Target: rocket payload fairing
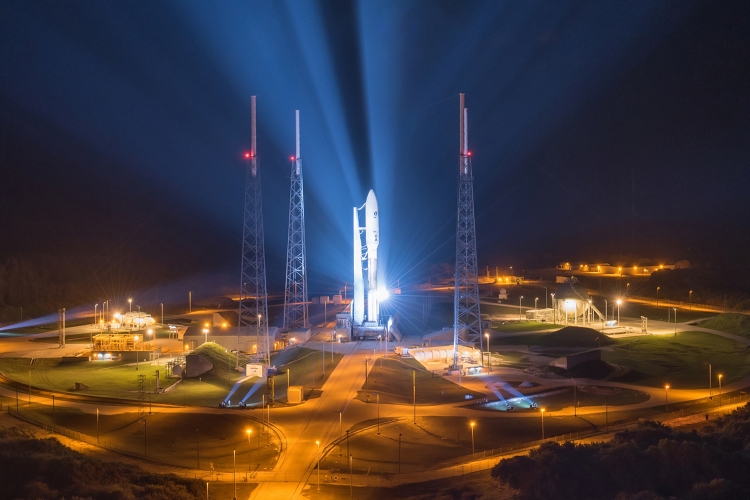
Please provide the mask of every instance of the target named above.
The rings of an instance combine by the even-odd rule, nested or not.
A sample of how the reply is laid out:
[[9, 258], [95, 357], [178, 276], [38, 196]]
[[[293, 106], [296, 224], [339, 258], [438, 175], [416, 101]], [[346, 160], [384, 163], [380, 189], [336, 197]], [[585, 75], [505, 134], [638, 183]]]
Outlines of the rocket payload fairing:
[[[352, 305], [352, 317], [354, 324], [361, 325], [365, 321], [377, 323], [379, 319], [378, 263], [379, 231], [379, 219], [377, 199], [373, 190], [370, 190], [364, 205], [358, 209], [354, 206], [353, 213], [353, 226], [354, 276], [353, 282], [354, 288], [354, 297]], [[365, 314], [363, 262], [367, 261], [367, 309]], [[365, 226], [360, 228], [358, 210], [365, 209]], [[364, 229], [366, 254], [363, 257], [361, 234]]]

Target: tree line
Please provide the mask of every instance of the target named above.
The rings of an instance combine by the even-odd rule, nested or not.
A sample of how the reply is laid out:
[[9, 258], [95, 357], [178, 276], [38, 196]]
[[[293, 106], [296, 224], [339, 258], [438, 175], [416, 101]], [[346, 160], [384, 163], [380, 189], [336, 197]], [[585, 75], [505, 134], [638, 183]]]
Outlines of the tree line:
[[640, 423], [635, 429], [618, 432], [611, 441], [589, 444], [562, 443], [547, 442], [527, 455], [503, 460], [492, 469], [491, 474], [494, 479], [515, 489], [518, 500], [577, 499], [655, 500], [671, 498], [690, 500], [750, 498], [750, 475], [746, 473], [750, 465], [750, 403], [698, 431], [681, 432], [651, 421]]

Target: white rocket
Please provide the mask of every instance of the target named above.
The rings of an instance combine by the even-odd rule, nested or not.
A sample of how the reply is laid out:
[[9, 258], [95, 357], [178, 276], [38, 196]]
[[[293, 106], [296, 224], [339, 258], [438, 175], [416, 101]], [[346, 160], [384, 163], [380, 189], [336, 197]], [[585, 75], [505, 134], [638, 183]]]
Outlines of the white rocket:
[[[358, 208], [354, 207], [353, 212], [353, 239], [354, 261], [354, 297], [352, 307], [353, 322], [359, 325], [363, 323], [365, 315], [364, 304], [364, 293], [363, 260], [367, 260], [367, 322], [378, 322], [379, 318], [378, 265], [379, 225], [378, 204], [374, 191], [370, 190], [363, 208], [365, 209], [365, 228], [359, 226]], [[364, 228], [365, 235], [366, 257], [362, 256], [361, 232]]]

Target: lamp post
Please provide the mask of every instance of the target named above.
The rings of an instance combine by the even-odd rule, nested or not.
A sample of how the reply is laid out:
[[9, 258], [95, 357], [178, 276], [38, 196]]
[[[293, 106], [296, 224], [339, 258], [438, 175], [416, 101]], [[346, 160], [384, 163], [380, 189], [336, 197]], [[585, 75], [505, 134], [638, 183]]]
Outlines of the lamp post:
[[557, 309], [554, 297], [555, 297], [555, 294], [554, 293], [550, 293], [552, 299], [553, 313], [553, 324], [556, 324], [556, 317]]
[[130, 314], [129, 320], [130, 326], [130, 332], [132, 333], [133, 320], [132, 315], [132, 298], [128, 298]]
[[690, 308], [692, 311], [692, 295], [693, 291], [691, 289], [689, 292], [689, 298]]
[[97, 435], [97, 445], [99, 445], [99, 408], [96, 408], [96, 417]]
[[544, 418], [545, 408], [541, 408], [540, 411], [541, 415], [542, 433], [542, 440], [546, 439], [545, 438], [544, 433]]
[[519, 299], [519, 320], [523, 319], [522, 318], [521, 307], [521, 302], [523, 298], [523, 296], [520, 296]]
[[472, 456], [475, 452], [474, 431], [475, 424], [476, 423], [472, 421], [470, 424], [471, 429], [472, 443]]
[[380, 435], [380, 421], [379, 402], [379, 393], [376, 393], [377, 409], [377, 435]]
[[676, 306], [674, 309], [673, 307], [674, 315], [674, 321], [675, 325], [674, 330], [674, 336], [676, 336], [677, 318], [677, 311]]
[[251, 458], [250, 456], [251, 452], [251, 448], [250, 439], [252, 431], [251, 429], [247, 429], [246, 432], [247, 437], [248, 441], [248, 472], [251, 468]]
[[617, 311], [618, 315], [617, 317], [617, 321], [618, 327], [620, 324], [620, 306], [622, 302], [621, 298], [616, 301], [617, 305]]
[[319, 453], [320, 447], [320, 441], [316, 440], [317, 449], [318, 457], [317, 463], [318, 475], [318, 480], [317, 491], [320, 491], [320, 451]]
[[161, 311], [162, 327], [164, 324], [164, 307], [163, 303], [160, 303], [161, 307]]
[[608, 321], [608, 302], [605, 298], [605, 322]]
[[719, 387], [719, 406], [721, 406], [721, 400], [722, 394], [721, 383], [723, 375], [721, 374], [718, 375]]
[[[491, 373], [491, 359], [490, 342], [490, 338], [489, 333], [485, 333], [485, 335], [487, 346], [487, 363], [488, 369]], [[484, 356], [482, 359], [483, 359], [484, 362]]]
[[398, 450], [398, 472], [400, 475], [401, 471], [401, 443], [402, 435], [403, 434], [399, 433]]
[[96, 325], [97, 321], [97, 310], [99, 303], [95, 304], [94, 325]]
[[208, 332], [209, 332], [208, 328], [204, 328], [203, 331], [203, 332], [205, 336], [205, 342], [203, 343], [207, 343], [208, 342], [207, 339]]
[[656, 290], [656, 306], [658, 306], [659, 302], [659, 293], [660, 287], [657, 287]]
[[537, 308], [538, 298], [537, 296], [535, 299], [535, 305], [534, 307], [536, 313]]
[[668, 390], [670, 387], [669, 383], [668, 385], [667, 383], [665, 386], [665, 404], [666, 412], [668, 415]]
[[234, 491], [233, 500], [237, 500], [236, 487], [236, 450], [233, 450], [233, 475]]

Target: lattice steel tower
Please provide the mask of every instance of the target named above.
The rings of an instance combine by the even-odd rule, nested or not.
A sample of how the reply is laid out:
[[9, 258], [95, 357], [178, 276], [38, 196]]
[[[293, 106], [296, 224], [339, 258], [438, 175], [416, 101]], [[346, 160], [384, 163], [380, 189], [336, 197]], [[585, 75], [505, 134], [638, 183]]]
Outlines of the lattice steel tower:
[[307, 283], [304, 212], [303, 179], [301, 168], [300, 145], [299, 110], [296, 110], [296, 155], [292, 158], [288, 237], [286, 268], [284, 315], [283, 326], [288, 329], [299, 328], [306, 328], [308, 324]]
[[256, 127], [256, 97], [251, 95], [251, 151], [244, 156], [247, 162], [246, 173], [242, 257], [238, 332], [238, 338], [244, 343], [243, 350], [252, 352], [254, 346], [258, 346], [254, 359], [270, 365], [270, 342], [268, 333], [268, 317], [267, 294], [261, 190], [261, 178], [257, 156]]
[[482, 350], [482, 344], [476, 243], [476, 234], [473, 189], [473, 177], [470, 153], [468, 149], [468, 111], [464, 105], [464, 94], [460, 93], [460, 144], [457, 223], [456, 238], [456, 254], [454, 308], [454, 369], [458, 364], [458, 342], [473, 343], [478, 339]]

